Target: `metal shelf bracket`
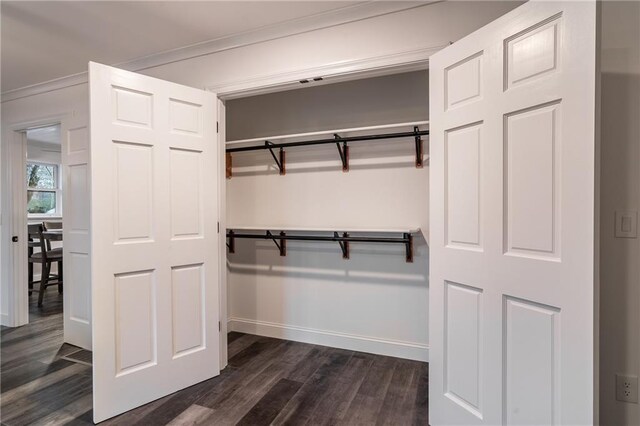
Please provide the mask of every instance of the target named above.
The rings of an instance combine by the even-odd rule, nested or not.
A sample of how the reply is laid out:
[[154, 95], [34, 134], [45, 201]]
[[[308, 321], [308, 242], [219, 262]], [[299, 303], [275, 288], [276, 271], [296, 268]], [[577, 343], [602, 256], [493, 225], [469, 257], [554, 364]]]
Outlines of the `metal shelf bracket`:
[[408, 263], [412, 263], [413, 261], [413, 236], [409, 233], [405, 233], [404, 232], [403, 237], [405, 239], [406, 261]]
[[280, 256], [286, 256], [286, 239], [283, 237], [287, 237], [285, 232], [280, 232], [280, 242], [278, 242], [278, 241], [268, 229], [266, 232], [267, 237], [270, 237], [279, 250], [280, 254]]
[[[337, 240], [343, 253], [343, 259], [348, 259], [350, 258], [349, 249], [349, 241], [347, 240]], [[336, 239], [340, 238], [340, 236], [338, 232], [334, 232], [334, 236]], [[345, 239], [349, 237], [349, 233], [345, 232], [344, 231], [343, 236]]]
[[419, 128], [418, 126], [414, 126], [415, 141], [416, 157], [415, 164], [416, 168], [422, 168], [423, 166], [423, 144]]
[[227, 234], [228, 239], [227, 246], [230, 254], [231, 253], [235, 253], [235, 234], [233, 230], [229, 230]]
[[265, 146], [267, 146], [275, 162], [279, 169], [279, 175], [286, 175], [285, 156], [285, 152], [283, 147], [279, 147], [279, 154], [277, 158], [273, 150], [274, 144], [269, 141], [265, 141]]
[[337, 140], [336, 144], [340, 157], [342, 164], [342, 172], [349, 172], [349, 148], [346, 141], [342, 141], [342, 146], [341, 148], [339, 140], [343, 139], [338, 134], [334, 134], [334, 138]]

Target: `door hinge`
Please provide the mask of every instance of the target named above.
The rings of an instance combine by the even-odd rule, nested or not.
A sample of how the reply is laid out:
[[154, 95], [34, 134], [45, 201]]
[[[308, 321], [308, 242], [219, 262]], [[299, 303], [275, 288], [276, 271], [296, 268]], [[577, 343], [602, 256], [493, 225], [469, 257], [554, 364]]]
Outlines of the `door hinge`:
[[216, 133], [219, 133], [219, 122], [216, 122]]
[[217, 233], [220, 233], [220, 224], [221, 223], [217, 222]]
[[221, 331], [221, 322], [219, 321], [218, 323], [219, 327], [219, 331]]

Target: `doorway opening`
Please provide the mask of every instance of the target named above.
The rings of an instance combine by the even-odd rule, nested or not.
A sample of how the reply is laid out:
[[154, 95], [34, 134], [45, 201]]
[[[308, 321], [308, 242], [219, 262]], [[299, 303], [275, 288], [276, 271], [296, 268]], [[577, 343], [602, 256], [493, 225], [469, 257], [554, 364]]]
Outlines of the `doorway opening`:
[[[428, 248], [427, 244], [429, 183], [428, 136], [422, 136], [421, 167], [417, 167], [415, 128], [428, 132], [429, 108], [428, 70], [422, 69], [402, 69], [380, 75], [353, 75], [348, 79], [311, 79], [264, 93], [235, 96], [224, 100], [221, 143], [226, 147], [225, 227], [227, 235], [226, 280], [222, 280], [222, 290], [227, 292], [228, 368], [234, 371], [251, 350], [258, 359], [267, 359], [273, 342], [284, 341], [292, 348], [321, 351], [359, 363], [360, 374], [367, 377], [372, 368], [389, 373], [388, 369], [405, 368], [415, 380], [406, 384], [406, 392], [416, 402], [394, 418], [411, 420], [427, 418], [425, 400], [427, 389]], [[383, 406], [386, 395], [381, 391], [376, 408], [359, 406], [356, 398], [341, 415], [344, 421], [361, 408], [367, 417], [385, 416], [376, 409]], [[406, 234], [412, 235], [413, 257], [409, 263], [404, 244], [374, 243]], [[341, 242], [334, 238], [335, 233], [363, 239]], [[404, 134], [397, 138], [366, 140], [391, 134]], [[306, 378], [295, 377], [302, 382], [300, 396], [305, 395]], [[274, 149], [248, 150], [268, 143]], [[315, 410], [315, 401], [299, 412]], [[315, 143], [336, 138], [337, 143]], [[285, 409], [277, 419], [287, 418]]]
[[[63, 305], [62, 301], [63, 287], [62, 217], [63, 213], [63, 179], [60, 124], [27, 129], [24, 133], [26, 140], [25, 180], [26, 200], [28, 259], [28, 272], [27, 283], [29, 290], [29, 314], [49, 312], [62, 315]], [[53, 293], [49, 286], [56, 286], [58, 291]]]
[[[64, 285], [65, 258], [63, 218], [66, 198], [64, 192], [67, 185], [62, 152], [62, 124], [58, 122], [28, 128], [20, 132], [24, 150], [22, 169], [23, 184], [20, 190], [17, 181], [14, 186], [14, 192], [22, 192], [14, 201], [23, 208], [23, 219], [26, 226], [25, 240], [27, 251], [25, 285], [28, 289], [27, 301], [30, 324], [47, 322], [47, 329], [56, 330], [58, 338], [50, 338], [52, 345], [57, 345], [65, 357], [77, 358], [73, 353], [88, 350], [67, 343], [64, 317], [68, 308], [68, 298], [65, 298]], [[90, 357], [83, 356], [81, 362], [91, 364]], [[87, 306], [91, 300], [86, 300]]]

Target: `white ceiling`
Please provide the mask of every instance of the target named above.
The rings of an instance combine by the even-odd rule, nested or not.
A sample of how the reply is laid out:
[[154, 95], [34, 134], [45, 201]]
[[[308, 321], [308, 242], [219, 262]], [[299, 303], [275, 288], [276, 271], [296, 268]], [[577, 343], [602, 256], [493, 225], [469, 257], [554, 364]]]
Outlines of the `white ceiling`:
[[94, 1], [2, 1], [0, 5], [1, 21], [1, 91], [3, 92], [86, 71], [89, 60], [113, 65], [164, 51], [249, 31], [362, 3], [357, 1], [305, 1], [289, 2], [267, 1], [126, 1], [122, 2]]

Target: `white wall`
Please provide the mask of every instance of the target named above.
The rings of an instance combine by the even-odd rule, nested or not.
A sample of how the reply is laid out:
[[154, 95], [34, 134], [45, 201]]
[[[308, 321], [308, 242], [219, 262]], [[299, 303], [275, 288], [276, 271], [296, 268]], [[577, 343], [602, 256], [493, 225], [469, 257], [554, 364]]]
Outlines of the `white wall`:
[[640, 371], [640, 239], [626, 239], [614, 238], [614, 210], [640, 210], [640, 2], [614, 2], [604, 1], [602, 5], [602, 112], [601, 143], [602, 147], [601, 200], [601, 252], [600, 373], [600, 420], [602, 425], [640, 425], [640, 408], [638, 404], [619, 402], [615, 400], [615, 373], [639, 375]]
[[[428, 353], [428, 249], [424, 236], [418, 235], [415, 240], [416, 251], [413, 263], [405, 263], [404, 247], [353, 243], [351, 247], [351, 258], [344, 261], [338, 243], [288, 242], [287, 257], [281, 257], [272, 241], [237, 240], [236, 254], [228, 254], [228, 284], [230, 329], [390, 355], [426, 360]], [[307, 228], [352, 229], [419, 228], [428, 231], [428, 167], [416, 169], [414, 138], [350, 144], [350, 172], [343, 173], [335, 145], [287, 149], [287, 175], [279, 176], [267, 151], [233, 154], [234, 177], [227, 181], [227, 226], [263, 226]], [[228, 139], [241, 139], [271, 135], [428, 120], [428, 73], [421, 71], [290, 91], [230, 101], [226, 105]], [[394, 131], [410, 131], [409, 127]]]
[[[196, 87], [203, 87], [238, 81], [325, 65], [376, 57], [397, 52], [441, 46], [460, 38], [516, 7], [518, 3], [504, 2], [442, 2], [418, 8], [297, 35], [223, 51], [142, 71], [146, 74]], [[6, 145], [9, 141], [8, 125], [74, 111], [87, 111], [87, 84], [74, 86], [3, 103], [2, 108], [2, 160], [0, 164], [3, 183], [2, 194], [2, 217], [8, 217], [6, 175], [7, 168]], [[3, 314], [7, 314], [8, 280], [6, 262], [10, 241], [5, 218], [2, 225], [2, 287], [0, 309]], [[403, 216], [392, 216], [404, 225]]]
[[196, 87], [216, 86], [230, 82], [246, 81], [255, 78], [344, 62], [370, 58], [400, 52], [442, 46], [459, 39], [518, 6], [519, 2], [488, 1], [457, 1], [439, 3], [342, 25], [224, 51], [214, 54], [177, 62], [146, 70], [142, 73]]
[[232, 100], [227, 102], [227, 120], [226, 135], [228, 141], [276, 135], [323, 131], [335, 129], [428, 120], [428, 74], [424, 71], [418, 71], [311, 87], [301, 84], [299, 90], [295, 90]]
[[10, 294], [9, 287], [8, 255], [11, 243], [11, 236], [12, 230], [7, 226], [10, 213], [8, 200], [11, 195], [8, 178], [8, 165], [7, 145], [14, 142], [12, 126], [43, 120], [58, 123], [61, 115], [70, 114], [81, 111], [86, 113], [88, 106], [88, 86], [84, 84], [3, 103], [1, 112], [2, 116], [2, 147], [0, 159], [0, 172], [2, 187], [0, 193], [0, 200], [2, 208], [2, 231], [0, 243], [0, 253], [2, 261], [0, 268], [0, 309], [3, 325], [11, 325], [8, 321], [7, 314], [9, 310], [9, 298]]

